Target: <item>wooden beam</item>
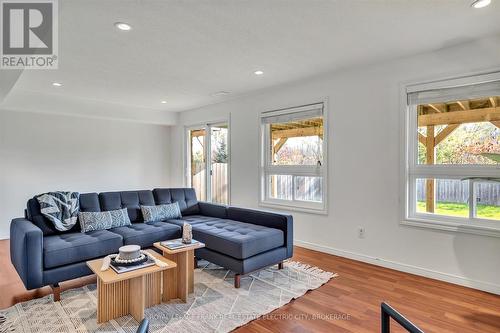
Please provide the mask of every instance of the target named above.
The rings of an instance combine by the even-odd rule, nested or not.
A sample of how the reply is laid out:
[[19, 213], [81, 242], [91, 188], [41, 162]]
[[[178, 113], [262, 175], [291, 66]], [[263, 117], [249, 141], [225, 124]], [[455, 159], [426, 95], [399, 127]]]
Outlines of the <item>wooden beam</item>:
[[[430, 165], [434, 164], [435, 156], [435, 127], [432, 125], [427, 126], [426, 155], [426, 164]], [[426, 179], [426, 211], [430, 213], [434, 213], [435, 195], [435, 179]]]
[[287, 139], [288, 138], [280, 138], [278, 142], [273, 146], [273, 157], [274, 159], [274, 155], [277, 154], [284, 144], [286, 143]]
[[465, 110], [469, 110], [470, 108], [470, 102], [468, 101], [457, 101], [457, 103], [465, 112]]
[[298, 137], [311, 136], [319, 136], [323, 134], [323, 128], [322, 126], [320, 127], [313, 127], [295, 128], [283, 130], [280, 130], [272, 131], [272, 139], [274, 140], [284, 138]]
[[452, 124], [447, 126], [439, 132], [435, 138], [435, 145], [437, 145], [441, 142], [457, 128], [461, 125], [456, 124]]
[[203, 130], [193, 130], [191, 131], [191, 135], [192, 137], [196, 137], [205, 136], [205, 130], [201, 129]]
[[492, 121], [491, 123], [497, 127], [500, 128], [500, 121]]
[[479, 122], [500, 121], [500, 107], [496, 107], [494, 108], [488, 108], [478, 109], [463, 111], [459, 111], [451, 112], [420, 115], [418, 117], [418, 126], [444, 125], [449, 124], [458, 124]]
[[428, 106], [432, 108], [434, 110], [439, 113], [446, 112], [446, 104], [428, 104]]
[[427, 140], [426, 136], [425, 136], [420, 133], [418, 133], [418, 138], [419, 142], [423, 144], [425, 147], [426, 145]]
[[489, 101], [490, 101], [492, 107], [496, 107], [498, 106], [496, 100], [496, 98], [494, 97], [489, 97]]

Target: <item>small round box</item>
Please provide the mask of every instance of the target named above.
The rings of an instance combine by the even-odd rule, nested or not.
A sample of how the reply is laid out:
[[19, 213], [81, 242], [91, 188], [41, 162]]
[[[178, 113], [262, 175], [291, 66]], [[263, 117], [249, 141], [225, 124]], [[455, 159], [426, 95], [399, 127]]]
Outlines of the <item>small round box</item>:
[[140, 246], [136, 245], [127, 245], [119, 248], [119, 257], [118, 255], [119, 260], [132, 260], [137, 259], [141, 257]]

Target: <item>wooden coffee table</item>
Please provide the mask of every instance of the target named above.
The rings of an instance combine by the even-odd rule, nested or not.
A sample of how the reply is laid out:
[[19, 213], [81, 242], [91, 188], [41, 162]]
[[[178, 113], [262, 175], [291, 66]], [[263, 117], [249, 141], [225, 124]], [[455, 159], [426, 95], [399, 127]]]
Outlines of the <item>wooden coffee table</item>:
[[205, 247], [205, 244], [200, 242], [180, 249], [171, 250], [157, 242], [154, 246], [162, 251], [165, 258], [174, 262], [177, 264], [176, 269], [169, 270], [164, 273], [163, 296], [163, 301], [168, 301], [172, 299], [180, 299], [184, 302], [187, 301], [188, 294], [194, 292], [194, 250], [196, 249]]
[[[97, 275], [97, 291], [98, 295], [97, 318], [98, 323], [106, 322], [112, 319], [124, 316], [130, 314], [139, 322], [144, 318], [144, 308], [159, 304], [162, 302], [162, 273], [176, 270], [176, 263], [163, 257], [159, 254], [152, 250], [145, 250], [150, 254], [166, 263], [168, 267], [151, 266], [124, 273], [118, 274], [111, 268], [103, 272], [101, 269], [103, 259], [92, 260], [87, 262], [88, 267]], [[169, 285], [170, 281], [165, 284]]]

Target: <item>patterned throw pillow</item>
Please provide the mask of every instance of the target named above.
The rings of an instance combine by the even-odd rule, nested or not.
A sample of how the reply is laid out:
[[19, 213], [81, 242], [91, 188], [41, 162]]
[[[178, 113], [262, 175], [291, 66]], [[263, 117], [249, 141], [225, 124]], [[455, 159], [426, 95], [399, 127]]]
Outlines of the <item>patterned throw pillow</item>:
[[81, 232], [86, 232], [100, 230], [104, 230], [122, 226], [132, 225], [129, 218], [128, 213], [126, 208], [120, 210], [97, 212], [79, 212], [78, 217], [81, 228]]
[[171, 204], [167, 204], [152, 206], [141, 206], [141, 210], [144, 218], [144, 222], [154, 222], [163, 220], [180, 218], [182, 217], [178, 203], [176, 202]]
[[112, 220], [112, 224], [111, 228], [119, 227], [124, 226], [131, 225], [131, 222], [126, 208], [122, 208], [124, 209], [109, 211]]

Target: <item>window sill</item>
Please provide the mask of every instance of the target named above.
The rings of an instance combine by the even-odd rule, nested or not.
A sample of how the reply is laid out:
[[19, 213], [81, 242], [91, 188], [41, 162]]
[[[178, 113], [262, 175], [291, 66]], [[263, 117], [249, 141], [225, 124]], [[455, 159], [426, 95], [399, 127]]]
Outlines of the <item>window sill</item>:
[[259, 206], [267, 208], [271, 208], [280, 210], [293, 211], [301, 212], [305, 213], [321, 215], [326, 215], [328, 214], [327, 209], [319, 209], [303, 207], [281, 203], [265, 201], [259, 201]]
[[479, 235], [486, 236], [496, 237], [500, 237], [500, 228], [492, 228], [488, 227], [475, 225], [441, 221], [434, 220], [430, 220], [414, 218], [408, 218], [400, 222], [401, 225], [423, 228], [456, 232]]

